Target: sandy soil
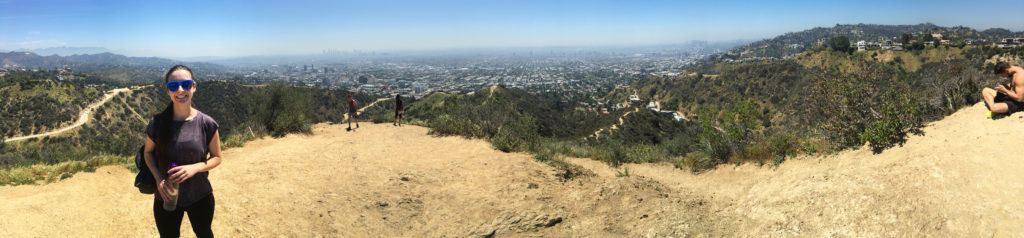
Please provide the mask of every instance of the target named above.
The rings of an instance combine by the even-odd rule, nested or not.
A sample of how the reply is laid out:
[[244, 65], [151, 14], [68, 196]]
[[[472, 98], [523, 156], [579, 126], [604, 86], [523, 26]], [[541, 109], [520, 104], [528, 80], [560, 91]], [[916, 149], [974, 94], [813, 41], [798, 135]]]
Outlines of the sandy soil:
[[[679, 192], [689, 192], [710, 196], [711, 217], [721, 218], [723, 224], [743, 236], [823, 236], [882, 237], [905, 236], [1003, 237], [1020, 236], [1024, 231], [1024, 161], [1017, 152], [1024, 137], [1024, 115], [1018, 114], [998, 120], [986, 120], [984, 104], [977, 104], [927, 126], [923, 135], [911, 136], [904, 145], [874, 155], [868, 148], [844, 152], [834, 156], [801, 158], [787, 161], [777, 168], [759, 167], [754, 165], [722, 166], [715, 170], [697, 175], [683, 173], [667, 165], [624, 165], [634, 174], [652, 179]], [[590, 160], [572, 160], [605, 176], [615, 174], [603, 165]]]
[[[1024, 131], [1024, 117], [1018, 115], [998, 120], [985, 120], [984, 107], [976, 104], [924, 129], [925, 135], [911, 137], [905, 145], [876, 155], [865, 149], [840, 153], [836, 156], [793, 159], [775, 168], [750, 165], [726, 166], [696, 175], [661, 164], [626, 165], [615, 169], [589, 159], [569, 159], [573, 163], [591, 170], [597, 175], [568, 180], [561, 179], [555, 168], [535, 161], [527, 154], [498, 152], [485, 141], [426, 135], [428, 128], [367, 123], [354, 132], [345, 132], [345, 125], [315, 125], [313, 135], [291, 135], [283, 138], [258, 140], [224, 152], [225, 162], [210, 174], [218, 204], [213, 227], [219, 236], [330, 236], [334, 237], [413, 236], [439, 237], [496, 236], [672, 237], [693, 236], [851, 236], [862, 237], [921, 236], [1015, 236], [1023, 234], [1024, 165], [1015, 153]], [[0, 237], [155, 236], [150, 196], [140, 194], [130, 185], [134, 175], [122, 167], [109, 166], [48, 185], [0, 187]], [[181, 228], [186, 237], [191, 235], [187, 219]], [[630, 177], [615, 176], [628, 167]]]

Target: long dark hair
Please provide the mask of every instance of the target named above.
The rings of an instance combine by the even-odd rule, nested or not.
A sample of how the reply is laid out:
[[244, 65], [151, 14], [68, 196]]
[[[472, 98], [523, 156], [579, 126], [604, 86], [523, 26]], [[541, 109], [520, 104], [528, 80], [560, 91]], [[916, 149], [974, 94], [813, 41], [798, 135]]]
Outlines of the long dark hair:
[[[168, 103], [167, 107], [161, 112], [154, 116], [154, 138], [151, 138], [154, 140], [156, 147], [155, 154], [158, 164], [158, 170], [162, 173], [163, 177], [167, 178], [167, 172], [170, 161], [167, 155], [168, 150], [173, 134], [172, 127], [174, 111], [173, 101]], [[180, 70], [184, 70], [189, 73], [193, 80], [195, 80], [192, 70], [186, 66], [182, 65], [175, 65], [166, 72], [164, 79], [165, 79], [164, 83], [168, 82], [171, 74], [176, 71]], [[161, 89], [166, 88], [165, 86], [161, 85]]]
[[[396, 105], [397, 107], [402, 107], [403, 105], [403, 103], [401, 99], [401, 95], [400, 94], [396, 94], [395, 99]], [[398, 108], [400, 109], [402, 108]]]

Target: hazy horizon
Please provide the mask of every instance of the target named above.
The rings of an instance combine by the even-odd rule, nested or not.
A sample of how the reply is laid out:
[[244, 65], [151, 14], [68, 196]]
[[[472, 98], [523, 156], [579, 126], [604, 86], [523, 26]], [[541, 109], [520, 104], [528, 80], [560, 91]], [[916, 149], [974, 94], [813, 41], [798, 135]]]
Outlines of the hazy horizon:
[[733, 1], [709, 3], [702, 2], [646, 1], [617, 2], [607, 1], [564, 1], [555, 3], [540, 1], [491, 2], [455, 1], [429, 2], [408, 1], [278, 2], [194, 2], [0, 1], [0, 49], [9, 50], [57, 47], [102, 47], [116, 53], [132, 56], [179, 58], [317, 54], [328, 50], [344, 52], [359, 51], [367, 52], [422, 51], [457, 49], [523, 48], [538, 47], [614, 47], [685, 44], [694, 41], [714, 42], [770, 38], [785, 33], [840, 24], [859, 24], [911, 25], [929, 22], [941, 26], [965, 26], [977, 29], [1004, 28], [1014, 31], [1024, 31], [1024, 14], [997, 14], [998, 6], [1011, 5], [1010, 1], [965, 2], [947, 1], [917, 1], [911, 2], [863, 1], [847, 5], [813, 1], [751, 2]]

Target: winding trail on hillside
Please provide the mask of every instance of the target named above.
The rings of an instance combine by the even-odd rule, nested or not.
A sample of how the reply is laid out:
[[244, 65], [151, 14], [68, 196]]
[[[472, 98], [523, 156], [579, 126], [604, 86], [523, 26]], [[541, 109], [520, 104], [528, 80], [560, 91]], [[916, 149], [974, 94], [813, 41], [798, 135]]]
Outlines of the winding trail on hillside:
[[74, 129], [87, 123], [91, 120], [93, 111], [103, 105], [122, 92], [129, 92], [133, 90], [132, 88], [126, 87], [124, 88], [119, 88], [108, 91], [101, 100], [90, 104], [79, 113], [78, 119], [74, 124], [61, 128], [47, 132], [11, 138], [4, 140], [4, 142], [10, 142], [30, 139], [35, 138], [44, 137], [61, 133]]
[[[359, 131], [346, 133], [343, 125], [314, 124], [313, 134], [261, 139], [224, 151], [224, 163], [210, 174], [218, 205], [212, 229], [220, 236], [361, 237], [369, 236], [484, 237], [490, 236], [669, 237], [697, 236], [758, 237], [798, 236], [821, 237], [933, 237], [1006, 237], [1024, 234], [1024, 161], [1014, 152], [1024, 134], [1024, 114], [996, 120], [985, 119], [984, 105], [977, 104], [924, 127], [924, 134], [911, 136], [904, 145], [874, 155], [869, 148], [841, 152], [834, 156], [793, 158], [778, 166], [726, 165], [696, 175], [666, 164], [629, 164], [615, 169], [595, 160], [568, 158], [569, 162], [597, 174], [564, 181], [561, 170], [534, 160], [530, 154], [497, 152], [487, 141], [426, 135], [428, 128], [415, 126], [395, 127], [384, 124], [368, 124]], [[0, 186], [0, 237], [129, 236], [153, 236], [152, 195], [139, 194], [131, 185], [134, 174], [120, 166], [106, 166], [92, 173], [79, 173], [68, 179], [43, 186]], [[187, 217], [181, 229], [188, 237], [191, 233]]]
[[[637, 112], [641, 109], [637, 108], [634, 108], [634, 110], [628, 111], [618, 118], [618, 123], [616, 124], [611, 125], [607, 130], [609, 134], [610, 134], [624, 124], [624, 118], [634, 112]], [[601, 139], [600, 138], [601, 133], [606, 131], [606, 129], [604, 128], [600, 128], [591, 135], [590, 137], [597, 139]]]
[[[391, 99], [390, 97], [385, 97], [387, 98], [379, 98], [373, 102], [365, 106], [358, 109], [358, 111], [360, 114], [366, 109], [373, 106], [378, 103], [382, 101], [385, 101]], [[349, 116], [347, 113], [345, 114], [344, 115], [344, 119], [342, 120], [347, 120]]]

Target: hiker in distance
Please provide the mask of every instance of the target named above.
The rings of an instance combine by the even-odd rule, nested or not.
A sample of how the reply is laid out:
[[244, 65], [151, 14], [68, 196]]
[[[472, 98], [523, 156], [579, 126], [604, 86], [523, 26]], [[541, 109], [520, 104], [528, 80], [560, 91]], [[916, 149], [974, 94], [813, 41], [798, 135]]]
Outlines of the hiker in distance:
[[400, 94], [396, 94], [395, 101], [395, 122], [392, 124], [396, 126], [401, 126], [401, 120], [403, 117], [404, 111], [404, 107], [402, 99], [401, 101], [401, 96]]
[[994, 74], [1011, 79], [1011, 83], [997, 85], [991, 88], [984, 88], [982, 91], [983, 98], [990, 111], [989, 114], [991, 118], [993, 114], [1003, 114], [1007, 115], [1019, 111], [1024, 110], [1024, 87], [1020, 87], [1024, 84], [1024, 70], [1019, 66], [1012, 66], [1006, 62], [998, 62], [993, 69]]
[[352, 95], [348, 95], [347, 99], [348, 103], [348, 114], [349, 116], [347, 132], [352, 130], [351, 124], [352, 126], [352, 120], [356, 120], [356, 126], [357, 130], [359, 128], [358, 119], [358, 107], [357, 102], [353, 99]]

